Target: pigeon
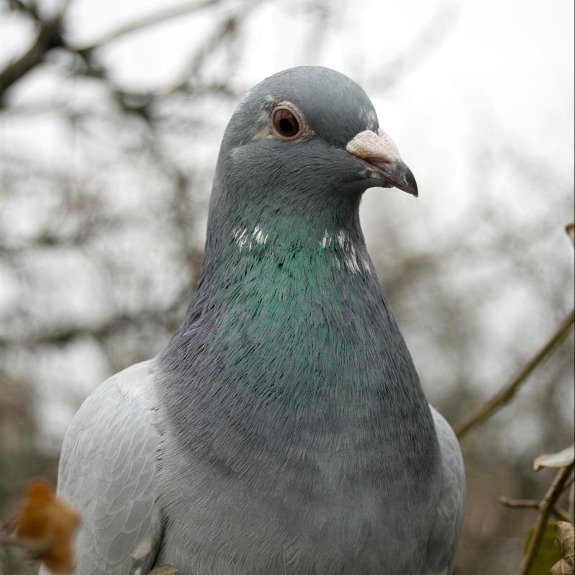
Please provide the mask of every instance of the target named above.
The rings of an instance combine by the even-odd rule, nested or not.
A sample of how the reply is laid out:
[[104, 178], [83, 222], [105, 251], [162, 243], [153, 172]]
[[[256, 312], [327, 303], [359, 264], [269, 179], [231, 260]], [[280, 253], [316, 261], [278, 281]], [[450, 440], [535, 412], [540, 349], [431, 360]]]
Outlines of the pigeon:
[[149, 573], [160, 566], [182, 575], [446, 575], [452, 572], [463, 516], [464, 470], [458, 442], [446, 420], [427, 402], [410, 354], [369, 256], [359, 220], [359, 206], [365, 189], [394, 187], [417, 197], [417, 183], [393, 141], [379, 125], [374, 107], [363, 89], [347, 76], [325, 67], [301, 66], [274, 74], [253, 87], [237, 106], [223, 136], [210, 199], [205, 254], [199, 283], [180, 328], [157, 357], [125, 369], [98, 386], [79, 409], [65, 436], [59, 468], [58, 494], [83, 515], [76, 543], [76, 575]]

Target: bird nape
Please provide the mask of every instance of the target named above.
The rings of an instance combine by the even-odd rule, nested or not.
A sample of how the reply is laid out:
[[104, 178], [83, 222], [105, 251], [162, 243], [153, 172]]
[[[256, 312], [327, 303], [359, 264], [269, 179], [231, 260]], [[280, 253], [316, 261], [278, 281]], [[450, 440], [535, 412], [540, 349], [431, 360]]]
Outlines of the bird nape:
[[348, 77], [323, 67], [298, 67], [275, 74], [254, 87], [240, 103], [225, 130], [213, 184], [204, 261], [198, 288], [179, 330], [158, 357], [130, 367], [101, 384], [83, 404], [65, 436], [59, 471], [58, 494], [82, 513], [82, 525], [77, 542], [77, 575], [147, 573], [156, 566], [171, 565], [182, 575], [435, 575], [451, 573], [463, 514], [464, 478], [460, 449], [448, 423], [427, 403], [412, 361], [366, 249], [359, 219], [360, 196], [369, 187], [395, 187], [417, 196], [417, 184], [390, 137], [380, 128], [375, 110], [366, 93]]

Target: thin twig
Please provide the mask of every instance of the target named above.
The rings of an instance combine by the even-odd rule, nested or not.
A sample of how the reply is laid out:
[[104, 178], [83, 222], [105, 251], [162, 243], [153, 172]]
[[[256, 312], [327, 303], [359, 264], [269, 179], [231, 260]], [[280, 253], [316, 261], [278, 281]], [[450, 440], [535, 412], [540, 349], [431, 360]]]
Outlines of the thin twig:
[[[573, 523], [573, 518], [569, 512], [556, 505], [556, 506], [553, 507], [552, 513], [556, 515], [560, 520], [565, 521], [571, 523]], [[565, 492], [565, 487], [564, 490]]]
[[238, 30], [241, 23], [244, 22], [249, 15], [263, 0], [252, 0], [243, 4], [240, 9], [223, 17], [212, 33], [193, 54], [188, 60], [189, 62], [174, 85], [168, 87], [161, 92], [161, 96], [168, 96], [185, 89], [189, 82], [190, 78], [196, 77], [199, 73], [200, 69], [210, 54], [222, 43], [224, 39], [234, 35]]
[[541, 511], [530, 540], [528, 549], [524, 556], [523, 560], [517, 575], [528, 575], [537, 555], [549, 517], [558, 499], [563, 491], [564, 486], [571, 474], [573, 469], [573, 465], [561, 469], [556, 475], [552, 483], [541, 502], [540, 509]]
[[52, 543], [49, 541], [40, 540], [40, 541], [21, 538], [10, 535], [0, 534], [0, 547], [14, 547], [22, 549], [31, 555], [35, 556], [46, 551], [51, 547]]
[[498, 500], [503, 506], [513, 508], [530, 508], [540, 510], [541, 502], [540, 500], [536, 500], [530, 499], [526, 500], [516, 499], [512, 499], [504, 496], [500, 496]]
[[64, 15], [71, 0], [64, 0], [58, 12], [49, 19], [43, 21], [33, 7], [18, 2], [19, 9], [26, 12], [38, 22], [39, 30], [36, 40], [26, 52], [5, 67], [0, 74], [0, 108], [3, 107], [3, 95], [11, 86], [44, 61], [47, 54], [55, 48], [63, 48], [74, 54], [78, 55], [84, 62], [87, 68], [86, 75], [93, 74], [96, 78], [105, 75], [105, 71], [93, 65], [90, 56], [96, 50], [126, 35], [213, 5], [219, 4], [222, 0], [196, 0], [162, 10], [121, 26], [103, 36], [95, 42], [82, 46], [74, 45], [63, 37], [63, 25]]
[[417, 35], [411, 43], [402, 49], [401, 53], [392, 58], [389, 62], [382, 65], [374, 84], [382, 90], [389, 90], [410, 72], [416, 69], [438, 48], [444, 43], [450, 32], [454, 29], [461, 11], [459, 3], [449, 0], [441, 3], [427, 26]]
[[[526, 500], [517, 499], [513, 499], [503, 496], [499, 496], [499, 503], [506, 507], [513, 508], [542, 510], [543, 502], [540, 500], [534, 500], [530, 499]], [[555, 506], [551, 509], [551, 513], [555, 515], [560, 519], [566, 521], [571, 521], [571, 518], [569, 514], [559, 507]], [[565, 485], [563, 489], [567, 489]]]
[[184, 15], [219, 3], [222, 0], [204, 0], [199, 2], [196, 0], [192, 2], [187, 2], [177, 6], [172, 6], [166, 9], [143, 17], [139, 19], [119, 27], [104, 35], [96, 41], [85, 46], [76, 48], [77, 52], [88, 53], [100, 48], [116, 40], [121, 37], [129, 34]]
[[555, 333], [549, 340], [525, 365], [510, 381], [507, 385], [486, 402], [482, 404], [466, 416], [454, 426], [455, 432], [460, 439], [471, 429], [489, 417], [496, 411], [512, 399], [519, 388], [534, 370], [551, 352], [555, 350], [558, 346], [569, 333], [575, 318], [575, 310], [572, 310], [562, 322]]

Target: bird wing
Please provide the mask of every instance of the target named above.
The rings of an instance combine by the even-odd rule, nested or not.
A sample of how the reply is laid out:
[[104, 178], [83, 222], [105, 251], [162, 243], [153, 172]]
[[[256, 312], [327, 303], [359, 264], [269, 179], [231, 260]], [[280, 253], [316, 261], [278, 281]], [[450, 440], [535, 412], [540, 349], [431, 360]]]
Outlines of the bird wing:
[[431, 407], [439, 444], [442, 462], [442, 487], [434, 525], [427, 549], [427, 570], [426, 575], [447, 575], [452, 573], [457, 545], [461, 530], [463, 515], [465, 495], [465, 479], [463, 459], [458, 441], [452, 429], [445, 419], [435, 409]]
[[60, 462], [58, 489], [59, 496], [81, 512], [82, 522], [76, 543], [77, 575], [114, 574], [128, 574], [141, 567], [140, 573], [146, 573], [157, 552], [162, 532], [162, 524], [159, 507], [156, 502], [156, 482], [160, 433], [153, 420], [157, 405], [154, 399], [154, 360], [132, 366], [104, 382], [88, 397], [75, 417], [65, 436]]

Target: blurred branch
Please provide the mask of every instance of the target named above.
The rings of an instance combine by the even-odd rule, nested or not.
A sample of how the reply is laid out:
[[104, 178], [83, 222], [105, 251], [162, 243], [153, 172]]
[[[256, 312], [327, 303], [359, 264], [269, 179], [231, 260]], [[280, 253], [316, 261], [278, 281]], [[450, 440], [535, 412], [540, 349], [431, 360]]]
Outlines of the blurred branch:
[[222, 20], [212, 33], [202, 44], [199, 50], [194, 54], [180, 80], [163, 92], [163, 95], [169, 95], [184, 89], [187, 87], [189, 79], [197, 75], [207, 56], [213, 52], [215, 48], [222, 44], [223, 40], [234, 35], [237, 31], [241, 22], [244, 21], [249, 14], [263, 0], [252, 0], [249, 2], [245, 2], [242, 8], [222, 19]]
[[439, 6], [428, 25], [417, 35], [410, 45], [402, 49], [399, 55], [383, 65], [375, 83], [383, 90], [388, 90], [405, 77], [408, 70], [412, 70], [418, 67], [423, 59], [428, 57], [445, 41], [457, 20], [461, 6], [458, 2], [448, 1]]
[[518, 575], [528, 575], [534, 562], [543, 538], [544, 531], [549, 519], [550, 514], [553, 510], [556, 503], [564, 489], [566, 483], [573, 471], [573, 465], [560, 469], [539, 505], [540, 514], [529, 543], [528, 549], [519, 568]]
[[574, 322], [575, 316], [575, 310], [572, 310], [560, 325], [555, 333], [549, 340], [525, 365], [511, 380], [505, 387], [493, 396], [490, 400], [479, 406], [454, 426], [455, 432], [460, 439], [471, 429], [488, 418], [496, 411], [502, 407], [512, 399], [520, 387], [532, 373], [538, 365], [540, 365], [549, 354], [556, 349], [569, 333]]
[[161, 23], [216, 4], [220, 3], [222, 0], [204, 0], [199, 2], [195, 1], [182, 4], [178, 6], [172, 6], [162, 11], [145, 16], [142, 18], [121, 26], [104, 35], [98, 40], [90, 44], [83, 47], [77, 47], [75, 50], [80, 53], [87, 54], [108, 44], [123, 36]]
[[[542, 501], [538, 500], [517, 500], [503, 496], [499, 496], [499, 501], [504, 507], [514, 508], [531, 509], [542, 510]], [[550, 511], [563, 521], [570, 521], [571, 519], [568, 513], [556, 506]]]
[[526, 500], [518, 500], [509, 498], [504, 496], [500, 496], [499, 501], [503, 506], [513, 508], [523, 508], [540, 509], [541, 501], [532, 499]]
[[31, 1], [25, 2], [21, 0], [10, 0], [9, 5], [10, 8], [23, 12], [29, 15], [37, 22], [41, 19], [38, 11], [37, 5], [35, 1]]
[[16, 547], [26, 551], [29, 555], [35, 556], [49, 548], [49, 543], [44, 541], [33, 541], [18, 539], [11, 535], [0, 534], [0, 547]]
[[[83, 65], [80, 72], [76, 68], [72, 74], [101, 79], [109, 88], [120, 108], [124, 111], [137, 114], [151, 124], [151, 107], [157, 96], [153, 93], [127, 92], [114, 85], [108, 75], [107, 70], [96, 62], [92, 56], [95, 51], [124, 36], [214, 5], [220, 4], [223, 0], [197, 0], [170, 7], [116, 28], [91, 44], [77, 46], [69, 42], [63, 35], [63, 19], [69, 1], [65, 1], [55, 16], [44, 20], [33, 4], [25, 4], [19, 0], [15, 0], [14, 6], [34, 20], [39, 28], [38, 36], [30, 49], [0, 72], [0, 109], [5, 107], [4, 94], [13, 85], [45, 60], [46, 55], [55, 48], [61, 48], [76, 56]], [[239, 24], [262, 0], [252, 0], [243, 4], [230, 14], [225, 16], [194, 57], [181, 81], [162, 95], [168, 95], [186, 86], [189, 78], [195, 75], [206, 58], [225, 38], [235, 32]]]
[[[112, 88], [112, 92], [123, 111], [134, 112], [140, 115], [151, 124], [151, 107], [156, 100], [187, 89], [191, 78], [197, 77], [202, 66], [208, 57], [225, 41], [236, 34], [240, 25], [250, 13], [263, 0], [252, 0], [243, 3], [241, 7], [230, 14], [224, 16], [214, 28], [213, 32], [202, 43], [200, 47], [189, 60], [190, 62], [178, 80], [172, 85], [158, 92], [145, 94], [141, 93], [129, 94], [117, 88]], [[188, 11], [217, 3], [221, 0], [207, 0], [202, 4], [196, 4], [188, 7]], [[88, 47], [79, 52], [84, 57], [88, 57], [92, 48]], [[152, 22], [152, 16], [144, 23], [147, 26], [157, 22]], [[166, 20], [166, 13], [161, 15], [162, 20]], [[221, 88], [224, 92], [230, 88], [226, 86]], [[136, 29], [136, 23], [129, 30]], [[102, 40], [98, 45], [93, 47], [100, 47]]]
[[35, 41], [27, 51], [14, 61], [8, 64], [0, 74], [0, 108], [4, 108], [4, 92], [19, 80], [28, 74], [33, 68], [42, 63], [47, 53], [56, 48], [63, 47], [65, 44], [62, 34], [63, 28], [63, 19], [67, 5], [67, 3], [52, 17], [46, 20], [42, 20], [34, 6], [35, 5], [28, 6], [19, 1], [17, 5], [20, 10], [27, 12], [30, 17], [36, 21], [39, 27], [39, 31]]
[[[0, 349], [10, 345], [19, 345], [29, 347], [34, 347], [42, 345], [64, 345], [76, 339], [89, 336], [99, 340], [104, 340], [129, 327], [134, 327], [141, 329], [151, 325], [164, 325], [170, 329], [175, 329], [180, 319], [178, 312], [179, 305], [183, 295], [174, 298], [174, 303], [168, 310], [157, 310], [139, 311], [133, 314], [123, 314], [115, 316], [108, 321], [95, 328], [75, 326], [56, 328], [46, 332], [32, 333], [27, 333], [23, 338], [0, 336]], [[188, 296], [189, 286], [185, 286], [182, 291]]]

